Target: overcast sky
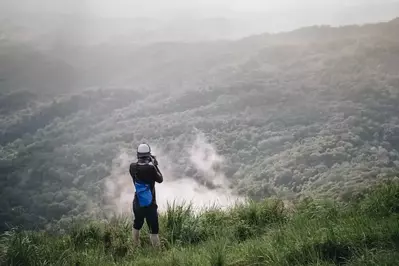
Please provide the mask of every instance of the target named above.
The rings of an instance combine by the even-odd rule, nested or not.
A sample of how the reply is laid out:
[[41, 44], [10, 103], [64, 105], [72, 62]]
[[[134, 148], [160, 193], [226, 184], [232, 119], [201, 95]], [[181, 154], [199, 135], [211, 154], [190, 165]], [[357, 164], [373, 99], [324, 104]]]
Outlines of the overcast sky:
[[149, 16], [168, 15], [168, 14], [183, 13], [189, 10], [204, 14], [217, 15], [229, 14], [232, 12], [274, 12], [295, 9], [302, 12], [318, 10], [323, 10], [327, 12], [331, 9], [338, 9], [346, 6], [359, 4], [396, 2], [399, 0], [0, 0], [2, 9], [6, 6], [9, 8], [37, 12], [44, 11], [48, 12], [57, 11], [102, 15], [102, 16], [123, 17]]

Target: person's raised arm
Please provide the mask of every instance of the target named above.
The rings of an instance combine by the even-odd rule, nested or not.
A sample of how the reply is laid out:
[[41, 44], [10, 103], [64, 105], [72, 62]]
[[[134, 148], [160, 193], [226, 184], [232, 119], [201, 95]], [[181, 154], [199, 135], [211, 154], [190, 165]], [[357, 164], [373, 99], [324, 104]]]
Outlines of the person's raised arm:
[[157, 165], [154, 165], [154, 168], [156, 172], [155, 179], [156, 182], [161, 183], [163, 182], [163, 176]]
[[163, 181], [163, 176], [158, 166], [158, 162], [155, 156], [153, 155], [150, 156], [152, 164], [154, 168], [155, 173], [154, 177], [154, 181], [158, 183], [162, 183]]

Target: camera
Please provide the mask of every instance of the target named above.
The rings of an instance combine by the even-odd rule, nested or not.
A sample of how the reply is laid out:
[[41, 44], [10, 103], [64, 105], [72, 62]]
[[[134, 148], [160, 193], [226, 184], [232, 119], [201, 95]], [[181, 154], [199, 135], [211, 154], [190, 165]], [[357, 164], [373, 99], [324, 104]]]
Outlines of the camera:
[[158, 166], [158, 162], [156, 158], [157, 157], [151, 154], [150, 157], [152, 161], [155, 166]]

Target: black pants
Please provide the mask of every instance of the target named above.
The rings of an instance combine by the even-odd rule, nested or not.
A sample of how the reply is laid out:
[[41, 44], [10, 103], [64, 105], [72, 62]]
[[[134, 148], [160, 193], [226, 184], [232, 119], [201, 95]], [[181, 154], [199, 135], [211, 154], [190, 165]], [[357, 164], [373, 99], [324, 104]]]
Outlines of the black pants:
[[133, 227], [134, 229], [139, 230], [143, 227], [145, 219], [149, 228], [150, 234], [158, 234], [159, 232], [159, 226], [158, 217], [157, 206], [143, 207], [136, 206], [136, 204], [133, 204], [134, 222]]

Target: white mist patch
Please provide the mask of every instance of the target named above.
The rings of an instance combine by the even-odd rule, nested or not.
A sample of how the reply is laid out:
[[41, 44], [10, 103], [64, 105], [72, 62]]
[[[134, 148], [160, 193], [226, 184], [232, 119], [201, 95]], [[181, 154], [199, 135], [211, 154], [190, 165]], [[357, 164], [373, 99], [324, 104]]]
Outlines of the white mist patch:
[[[220, 208], [228, 207], [240, 200], [229, 187], [228, 180], [220, 169], [223, 162], [223, 158], [217, 154], [216, 149], [209, 143], [208, 143], [203, 135], [198, 135], [193, 144], [188, 146], [184, 154], [195, 169], [201, 172], [205, 179], [215, 187], [215, 189], [211, 189], [201, 182], [176, 171], [178, 165], [172, 161], [168, 155], [162, 149], [155, 147], [151, 147], [158, 160], [160, 169], [164, 177], [164, 182], [160, 184], [156, 183], [156, 194], [160, 212], [165, 211], [168, 203], [171, 204], [191, 203], [195, 210], [216, 206]], [[111, 174], [105, 181], [105, 198], [106, 206], [105, 210], [109, 216], [131, 213], [134, 194], [134, 187], [129, 172], [129, 165], [136, 160], [135, 154], [130, 156], [127, 151], [121, 151], [120, 155], [114, 159]]]
[[206, 179], [208, 181], [217, 186], [228, 185], [228, 182], [223, 172], [219, 170], [221, 166], [224, 161], [222, 157], [218, 155], [214, 146], [207, 142], [205, 138], [202, 134], [198, 134], [196, 139], [189, 152], [190, 158], [191, 163], [195, 166], [197, 170], [200, 170]]
[[124, 214], [130, 212], [132, 207], [131, 204], [133, 197], [134, 190], [132, 180], [129, 173], [130, 157], [127, 152], [123, 151], [118, 157], [113, 160], [112, 167], [111, 175], [105, 179], [105, 198], [104, 200], [106, 204], [105, 211], [106, 215], [109, 217], [116, 215]]
[[205, 186], [198, 183], [190, 179], [184, 178], [183, 179], [174, 181], [165, 181], [164, 185], [159, 185], [157, 188], [157, 198], [159, 207], [161, 212], [165, 210], [168, 202], [170, 204], [174, 202], [178, 204], [187, 203], [191, 203], [195, 210], [200, 210], [209, 207], [214, 207], [224, 208], [236, 202], [236, 196], [233, 196], [230, 192], [221, 189], [217, 190], [211, 190]]

